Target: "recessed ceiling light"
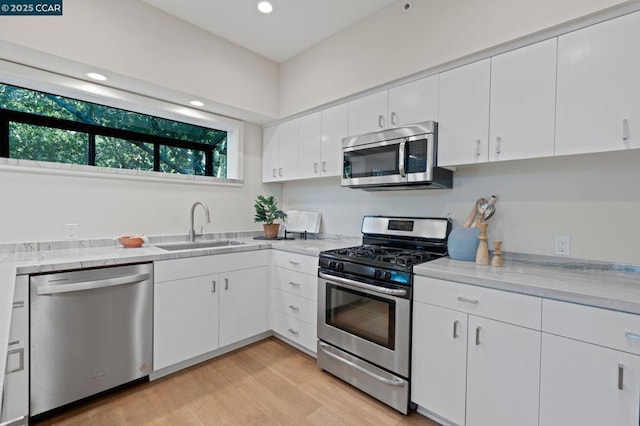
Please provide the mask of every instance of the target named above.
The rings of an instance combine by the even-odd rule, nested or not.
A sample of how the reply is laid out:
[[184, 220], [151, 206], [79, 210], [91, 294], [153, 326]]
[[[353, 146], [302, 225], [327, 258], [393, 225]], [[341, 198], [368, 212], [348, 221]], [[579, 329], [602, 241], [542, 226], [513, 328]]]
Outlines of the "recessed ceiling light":
[[205, 104], [201, 101], [197, 100], [191, 100], [189, 103], [194, 106], [197, 107], [203, 107], [204, 105]]
[[273, 10], [273, 5], [268, 1], [260, 1], [257, 6], [259, 11], [265, 14], [271, 13]]
[[93, 72], [88, 72], [90, 73], [86, 73], [86, 76], [94, 80], [102, 81], [106, 81], [107, 79], [107, 77], [101, 74]]

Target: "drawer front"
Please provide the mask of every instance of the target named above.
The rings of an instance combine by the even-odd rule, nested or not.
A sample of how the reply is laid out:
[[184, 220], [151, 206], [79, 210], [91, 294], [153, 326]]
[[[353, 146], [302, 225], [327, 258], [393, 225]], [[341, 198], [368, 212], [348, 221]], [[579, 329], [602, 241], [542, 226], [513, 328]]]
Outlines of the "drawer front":
[[542, 331], [550, 333], [640, 355], [640, 315], [626, 313], [576, 304], [544, 299], [543, 304]]
[[533, 329], [540, 330], [541, 326], [541, 298], [453, 282], [418, 276], [414, 279], [414, 300], [464, 312]]
[[273, 250], [273, 260], [275, 266], [300, 272], [312, 275], [317, 275], [318, 263], [318, 256], [308, 256], [296, 253], [287, 252], [278, 250]]
[[272, 309], [297, 319], [315, 327], [317, 323], [317, 304], [313, 301], [291, 294], [275, 289], [271, 292]]
[[317, 331], [315, 327], [279, 312], [273, 310], [273, 326], [275, 332], [284, 337], [303, 346], [314, 353], [316, 352]]
[[317, 276], [313, 275], [309, 275], [283, 268], [277, 267], [272, 268], [273, 275], [272, 284], [274, 289], [276, 289], [308, 299], [313, 301], [317, 301]]
[[154, 262], [154, 278], [155, 282], [162, 282], [207, 275], [223, 272], [253, 268], [268, 265], [268, 250], [257, 250], [238, 253], [231, 253], [165, 260]]

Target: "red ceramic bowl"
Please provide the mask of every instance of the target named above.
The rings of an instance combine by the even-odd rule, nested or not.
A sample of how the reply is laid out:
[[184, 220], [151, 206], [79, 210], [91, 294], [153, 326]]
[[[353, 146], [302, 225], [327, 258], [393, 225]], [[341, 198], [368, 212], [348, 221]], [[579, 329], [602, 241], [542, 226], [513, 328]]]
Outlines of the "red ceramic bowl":
[[139, 237], [123, 236], [119, 238], [119, 240], [120, 244], [126, 248], [137, 248], [142, 246], [144, 242], [142, 238]]

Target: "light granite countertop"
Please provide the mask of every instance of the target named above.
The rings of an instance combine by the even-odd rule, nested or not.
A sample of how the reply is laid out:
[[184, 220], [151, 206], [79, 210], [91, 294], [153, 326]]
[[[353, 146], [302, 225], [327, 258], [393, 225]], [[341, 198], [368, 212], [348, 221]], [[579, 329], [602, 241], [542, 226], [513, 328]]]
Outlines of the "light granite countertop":
[[480, 266], [472, 262], [462, 261], [443, 258], [417, 266], [414, 270], [418, 275], [547, 298], [637, 314], [640, 314], [640, 267], [632, 265], [622, 265], [543, 256], [515, 255], [511, 259], [505, 258], [504, 267]]

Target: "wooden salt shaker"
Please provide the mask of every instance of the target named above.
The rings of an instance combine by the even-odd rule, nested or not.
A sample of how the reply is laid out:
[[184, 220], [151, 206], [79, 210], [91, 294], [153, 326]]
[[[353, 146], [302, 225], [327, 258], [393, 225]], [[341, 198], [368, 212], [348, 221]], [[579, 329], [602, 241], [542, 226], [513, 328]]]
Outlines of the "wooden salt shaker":
[[503, 267], [502, 250], [501, 252], [502, 241], [500, 240], [494, 240], [494, 252], [492, 260], [491, 265], [495, 267]]
[[481, 222], [477, 225], [479, 226], [481, 232], [478, 237], [479, 241], [478, 249], [477, 249], [475, 262], [476, 264], [485, 266], [489, 265], [489, 257], [486, 230], [487, 232], [487, 223]]

